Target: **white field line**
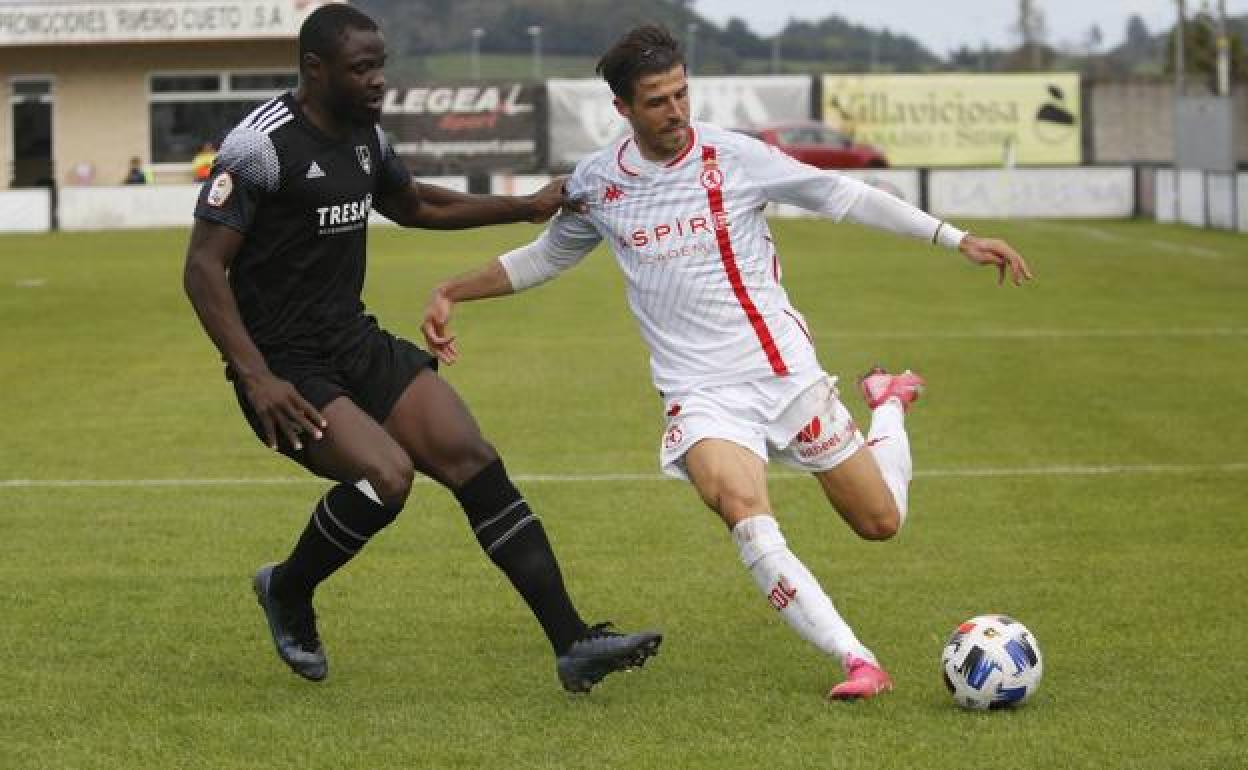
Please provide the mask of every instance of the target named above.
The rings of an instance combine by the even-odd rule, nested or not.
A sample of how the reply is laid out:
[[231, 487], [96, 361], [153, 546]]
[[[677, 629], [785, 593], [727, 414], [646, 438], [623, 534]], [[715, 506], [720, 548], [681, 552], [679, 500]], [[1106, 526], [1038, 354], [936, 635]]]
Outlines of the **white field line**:
[[1186, 254], [1209, 259], [1222, 259], [1226, 256], [1219, 251], [1201, 246], [1152, 238], [1144, 239], [1134, 238], [1111, 232], [1089, 224], [1062, 224], [1034, 221], [1026, 223], [1035, 228], [1076, 232], [1092, 239], [1104, 242], [1129, 243], [1137, 243], [1165, 252], [1179, 254]]
[[[914, 475], [919, 478], [962, 478], [1103, 476], [1112, 475], [1189, 474], [1205, 473], [1235, 474], [1248, 472], [1248, 462], [1212, 464], [1060, 465], [1001, 468], [954, 468], [919, 470]], [[326, 484], [325, 480], [309, 476], [301, 477], [237, 478], [100, 479], [0, 479], [0, 489], [183, 487], [274, 486], [314, 484]], [[674, 480], [659, 473], [619, 473], [615, 474], [516, 474], [512, 480], [522, 483], [559, 483], [564, 484], [669, 481]], [[791, 472], [771, 473], [773, 479], [789, 479], [806, 478], [806, 474]], [[416, 483], [433, 484], [429, 479], [417, 476]]]
[[989, 329], [960, 331], [868, 332], [820, 333], [820, 337], [847, 339], [858, 338], [881, 339], [1038, 339], [1095, 338], [1202, 337], [1232, 337], [1248, 335], [1248, 327], [1225, 327], [1191, 328], [1174, 327], [1170, 328], [1136, 329]]

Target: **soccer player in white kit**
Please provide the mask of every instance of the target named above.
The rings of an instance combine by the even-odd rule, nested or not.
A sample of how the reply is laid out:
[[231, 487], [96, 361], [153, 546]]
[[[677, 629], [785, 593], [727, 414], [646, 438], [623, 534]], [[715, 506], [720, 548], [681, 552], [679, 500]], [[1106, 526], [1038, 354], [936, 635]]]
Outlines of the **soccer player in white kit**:
[[730, 529], [744, 564], [766, 598], [797, 633], [841, 664], [847, 677], [827, 693], [834, 700], [869, 698], [892, 688], [892, 681], [871, 651], [859, 641], [812, 574], [790, 550], [773, 514], [766, 483], [766, 464], [771, 456], [813, 474], [834, 507], [858, 535], [871, 541], [892, 538], [905, 519], [912, 468], [904, 415], [925, 384], [918, 375], [873, 369], [859, 383], [873, 416], [865, 440], [839, 398], [835, 380], [820, 367], [806, 322], [786, 296], [763, 206], [771, 201], [795, 204], [839, 221], [845, 219], [959, 250], [974, 263], [994, 266], [1017, 285], [1031, 276], [1024, 259], [1002, 241], [972, 237], [888, 194], [849, 177], [809, 167], [752, 138], [703, 123], [691, 123], [686, 73], [679, 43], [663, 28], [645, 25], [628, 33], [605, 54], [597, 68], [613, 90], [615, 107], [631, 123], [632, 133], [580, 162], [566, 184], [569, 197], [583, 201], [580, 211], [563, 211], [537, 240], [435, 288], [421, 328], [431, 349], [448, 365], [459, 356], [449, 325], [453, 303], [514, 293], [543, 283], [574, 265], [605, 239], [626, 278], [628, 300], [650, 352], [653, 381], [663, 398], [668, 422], [659, 446], [663, 472], [689, 480]]

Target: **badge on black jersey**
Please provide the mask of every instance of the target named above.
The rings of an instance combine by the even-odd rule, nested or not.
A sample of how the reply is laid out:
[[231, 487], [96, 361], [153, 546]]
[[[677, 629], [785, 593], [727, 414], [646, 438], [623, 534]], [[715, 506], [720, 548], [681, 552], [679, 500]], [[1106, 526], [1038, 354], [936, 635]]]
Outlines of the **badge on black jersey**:
[[233, 183], [231, 175], [227, 172], [223, 171], [214, 178], [211, 184], [206, 200], [208, 204], [214, 207], [221, 207], [227, 202], [233, 190]]
[[371, 158], [369, 149], [367, 145], [356, 145], [356, 155], [361, 167], [366, 174], [371, 174]]

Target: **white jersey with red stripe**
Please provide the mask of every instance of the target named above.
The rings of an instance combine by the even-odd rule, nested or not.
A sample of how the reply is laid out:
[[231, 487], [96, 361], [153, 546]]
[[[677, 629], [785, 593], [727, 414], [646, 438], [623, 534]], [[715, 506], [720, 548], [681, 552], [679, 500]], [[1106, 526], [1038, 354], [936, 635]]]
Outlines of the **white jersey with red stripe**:
[[582, 258], [602, 240], [607, 240], [627, 281], [628, 301], [650, 351], [653, 383], [664, 393], [684, 393], [699, 386], [749, 382], [776, 376], [812, 381], [821, 376], [809, 330], [782, 286], [779, 257], [763, 211], [769, 201], [792, 203], [840, 221], [861, 193], [861, 181], [805, 165], [751, 137], [698, 122], [690, 127], [690, 142], [682, 155], [663, 165], [644, 160], [630, 136], [581, 161], [567, 183], [568, 195], [586, 200], [588, 213], [557, 215], [543, 238], [545, 254], [563, 270]]

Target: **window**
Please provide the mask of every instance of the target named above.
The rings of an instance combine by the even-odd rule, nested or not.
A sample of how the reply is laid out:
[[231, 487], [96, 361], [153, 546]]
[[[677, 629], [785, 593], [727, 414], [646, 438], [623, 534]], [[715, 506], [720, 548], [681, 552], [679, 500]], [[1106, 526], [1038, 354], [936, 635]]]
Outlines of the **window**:
[[258, 105], [298, 84], [295, 72], [179, 72], [152, 74], [149, 81], [149, 104], [151, 143], [152, 163], [187, 164], [206, 141], [219, 146], [226, 133]]

